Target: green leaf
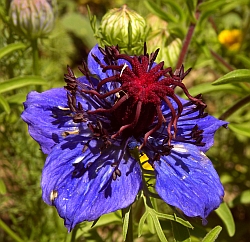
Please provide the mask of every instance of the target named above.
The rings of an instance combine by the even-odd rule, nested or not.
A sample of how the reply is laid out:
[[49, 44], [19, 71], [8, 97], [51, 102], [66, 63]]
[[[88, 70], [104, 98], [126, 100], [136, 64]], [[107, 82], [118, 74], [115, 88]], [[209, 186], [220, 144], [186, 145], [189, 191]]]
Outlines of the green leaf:
[[221, 77], [212, 84], [214, 85], [220, 85], [230, 83], [248, 82], [250, 83], [250, 70], [248, 69], [238, 69], [240, 70], [236, 70], [232, 71]]
[[163, 231], [160, 223], [158, 218], [157, 217], [157, 216], [152, 213], [150, 213], [150, 215], [152, 218], [155, 228], [157, 234], [161, 242], [168, 242], [168, 240], [167, 240]]
[[199, 10], [203, 12], [204, 11], [212, 11], [220, 9], [221, 6], [225, 5], [225, 0], [209, 0], [211, 1], [206, 1], [201, 3], [198, 8], [199, 8]]
[[5, 195], [6, 193], [6, 187], [4, 182], [1, 178], [0, 180], [0, 193], [1, 195]]
[[[189, 88], [189, 93], [194, 96], [195, 96], [202, 93], [203, 94], [207, 93], [223, 91], [224, 92], [229, 92], [238, 93], [240, 94], [246, 92], [241, 87], [233, 85], [234, 84], [229, 84], [214, 86], [210, 83], [202, 83], [204, 84], [200, 84], [193, 87]], [[183, 97], [185, 97], [184, 93], [182, 96]]]
[[39, 76], [21, 76], [23, 77], [18, 77], [10, 79], [7, 81], [0, 83], [0, 93], [2, 93], [13, 90], [19, 88], [31, 85], [46, 85], [47, 83], [47, 81], [41, 77]]
[[183, 225], [180, 224], [175, 222], [171, 222], [173, 233], [174, 237], [176, 242], [191, 242], [190, 234], [188, 228], [183, 226]]
[[149, 216], [148, 215], [147, 220], [148, 229], [151, 234], [155, 234], [155, 228], [153, 220], [151, 216]]
[[229, 236], [232, 237], [235, 233], [235, 225], [233, 217], [230, 210], [227, 205], [226, 203], [222, 203], [219, 208], [215, 210], [215, 211], [220, 218], [221, 218], [227, 229]]
[[10, 112], [10, 108], [9, 104], [6, 100], [1, 94], [0, 96], [0, 104], [3, 108], [3, 109], [8, 115]]
[[160, 213], [152, 209], [159, 219], [160, 218], [170, 220], [177, 222], [188, 228], [194, 229], [193, 228], [193, 227], [188, 221], [184, 220], [183, 219], [176, 216], [175, 214], [173, 215], [166, 214]]
[[221, 226], [217, 226], [215, 227], [208, 233], [207, 234], [202, 241], [203, 242], [214, 242], [216, 240], [222, 229], [222, 227]]
[[196, 21], [195, 14], [197, 2], [197, 0], [188, 0], [190, 1], [186, 1], [186, 2], [188, 9], [189, 14], [191, 19], [191, 22], [195, 23]]
[[250, 204], [250, 190], [246, 190], [244, 191], [231, 202], [230, 205], [232, 207], [238, 204]]
[[145, 212], [141, 218], [138, 225], [138, 237], [142, 237], [141, 236], [143, 232], [143, 226], [148, 215], [149, 215], [148, 211], [145, 211]]
[[180, 6], [176, 1], [172, 0], [162, 0], [163, 3], [169, 4], [172, 8], [179, 16], [179, 21], [185, 20], [184, 19], [184, 13], [183, 8], [180, 7]]
[[250, 137], [250, 130], [249, 123], [243, 123], [239, 124], [229, 124], [228, 127], [234, 132], [238, 134], [243, 135], [249, 137]]
[[10, 44], [6, 46], [1, 49], [0, 50], [0, 59], [5, 56], [15, 51], [23, 49], [27, 47], [25, 44], [21, 43], [14, 43]]
[[148, 0], [144, 2], [145, 5], [151, 13], [155, 14], [155, 15], [164, 20], [167, 22], [172, 22], [177, 23], [178, 21], [173, 15], [162, 10], [162, 9], [163, 8], [154, 2], [150, 0]]

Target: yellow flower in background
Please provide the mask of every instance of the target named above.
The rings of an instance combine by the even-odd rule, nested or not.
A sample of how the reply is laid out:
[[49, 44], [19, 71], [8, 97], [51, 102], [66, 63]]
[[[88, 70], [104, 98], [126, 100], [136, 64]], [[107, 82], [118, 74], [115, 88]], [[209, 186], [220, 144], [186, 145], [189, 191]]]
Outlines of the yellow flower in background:
[[235, 51], [239, 49], [241, 45], [242, 41], [242, 31], [237, 29], [232, 29], [234, 30], [225, 30], [221, 31], [218, 37], [219, 42], [227, 48], [232, 51]]

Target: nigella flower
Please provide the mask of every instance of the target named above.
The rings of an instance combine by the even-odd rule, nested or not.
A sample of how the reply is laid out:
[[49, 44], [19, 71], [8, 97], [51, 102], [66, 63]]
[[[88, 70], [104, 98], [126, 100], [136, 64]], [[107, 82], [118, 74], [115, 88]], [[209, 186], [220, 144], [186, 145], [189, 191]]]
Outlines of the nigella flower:
[[[158, 64], [154, 63], [158, 50], [148, 56], [145, 45], [144, 55], [139, 56], [130, 56], [120, 53], [118, 47], [108, 47], [102, 48], [95, 46], [91, 51], [88, 58], [88, 63], [79, 68], [84, 76], [76, 78], [72, 70], [68, 67], [68, 74], [65, 75], [66, 87], [52, 89], [42, 93], [32, 92], [28, 95], [22, 118], [29, 126], [30, 135], [39, 143], [43, 152], [48, 155], [43, 171], [41, 184], [43, 193], [43, 199], [47, 204], [55, 206], [59, 214], [65, 221], [65, 225], [69, 231], [78, 223], [85, 221], [92, 221], [107, 213], [127, 207], [135, 201], [137, 195], [143, 188], [143, 168], [130, 150], [138, 146], [138, 152], [143, 152], [149, 158], [148, 162], [155, 172], [156, 181], [155, 188], [161, 198], [167, 203], [180, 209], [188, 216], [192, 217], [199, 216], [205, 220], [209, 213], [220, 205], [224, 194], [223, 188], [210, 160], [204, 154], [213, 144], [213, 137], [216, 130], [226, 123], [204, 113], [205, 106], [200, 95], [192, 98], [182, 81], [190, 70], [185, 72], [183, 67], [178, 71], [173, 73], [171, 68], [163, 69], [163, 62]], [[174, 92], [175, 87], [181, 87], [189, 100], [180, 99]]]

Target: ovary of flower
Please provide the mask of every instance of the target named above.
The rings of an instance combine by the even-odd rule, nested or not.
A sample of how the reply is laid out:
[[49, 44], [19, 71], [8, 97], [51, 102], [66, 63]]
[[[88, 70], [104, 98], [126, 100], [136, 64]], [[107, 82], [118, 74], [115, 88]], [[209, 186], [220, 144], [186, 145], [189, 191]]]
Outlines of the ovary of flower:
[[148, 161], [149, 161], [149, 159], [147, 155], [143, 152], [139, 151], [138, 146], [134, 147], [136, 148], [130, 150], [131, 155], [137, 160], [140, 161], [142, 168], [146, 170], [154, 170], [153, 168]]
[[148, 161], [149, 160], [148, 156], [144, 153], [141, 153], [140, 156], [140, 158], [139, 158], [142, 165], [142, 168], [146, 170], [154, 170], [153, 168]]

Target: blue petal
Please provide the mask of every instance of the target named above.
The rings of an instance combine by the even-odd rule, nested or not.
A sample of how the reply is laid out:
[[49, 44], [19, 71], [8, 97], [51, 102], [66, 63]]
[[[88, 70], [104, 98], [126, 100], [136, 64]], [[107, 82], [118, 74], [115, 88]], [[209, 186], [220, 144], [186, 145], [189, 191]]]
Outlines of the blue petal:
[[101, 80], [106, 78], [112, 74], [112, 72], [111, 71], [103, 72], [102, 71], [103, 68], [95, 61], [92, 55], [93, 54], [98, 57], [99, 61], [100, 60], [105, 66], [106, 64], [103, 59], [104, 56], [103, 55], [99, 50], [98, 47], [99, 47], [97, 43], [92, 49], [90, 52], [88, 56], [88, 67], [91, 73], [97, 75]]
[[214, 117], [210, 115], [205, 116], [204, 118], [192, 119], [188, 121], [183, 121], [182, 122], [181, 117], [179, 122], [177, 123], [177, 127], [180, 128], [180, 134], [178, 135], [182, 136], [183, 134], [190, 133], [193, 127], [196, 125], [198, 126], [198, 129], [203, 130], [202, 136], [203, 136], [202, 142], [205, 143], [205, 146], [200, 146], [199, 148], [202, 152], [206, 152], [207, 151], [213, 146], [214, 142], [214, 135], [217, 130], [222, 126], [228, 124], [227, 122], [220, 120], [219, 120]]
[[[137, 162], [130, 157], [129, 154], [125, 154], [119, 166], [122, 175], [115, 180], [111, 179], [115, 168], [110, 165], [119, 159], [118, 158], [121, 153], [121, 147], [112, 145], [100, 153], [101, 144], [93, 140], [88, 145], [89, 148], [83, 153], [83, 146], [79, 140], [64, 142], [54, 147], [53, 151], [48, 155], [42, 176], [42, 182], [43, 198], [46, 203], [56, 206], [59, 214], [65, 221], [65, 225], [69, 231], [78, 223], [85, 221], [92, 221], [104, 214], [112, 212], [126, 207], [133, 203], [141, 187], [141, 175], [140, 168]], [[89, 168], [86, 167], [89, 163]]]
[[[100, 51], [98, 48], [99, 47], [98, 44], [93, 47], [88, 56], [88, 67], [91, 73], [97, 75], [99, 78], [101, 80], [106, 79], [105, 78], [113, 76], [119, 72], [108, 70], [105, 72], [102, 71], [103, 69], [94, 59], [92, 55], [93, 54], [100, 60], [103, 65], [107, 65], [104, 60], [104, 56]], [[109, 82], [104, 85], [104, 92], [112, 90], [120, 86], [121, 85], [117, 82]], [[117, 62], [117, 66], [126, 64], [129, 68], [131, 68], [131, 64], [127, 61], [122, 59], [119, 59]]]
[[[78, 131], [81, 133], [86, 130], [87, 126], [86, 123], [74, 123], [70, 115], [70, 110], [68, 109], [66, 91], [62, 88], [55, 88], [42, 93], [38, 93], [34, 91], [29, 93], [26, 101], [24, 104], [24, 111], [21, 116], [24, 121], [28, 124], [29, 128], [29, 132], [32, 137], [40, 144], [42, 150], [45, 154], [49, 154], [54, 145], [61, 142], [64, 138], [65, 131], [68, 132]], [[84, 100], [80, 100], [85, 110], [91, 108]]]
[[209, 213], [218, 207], [222, 201], [224, 195], [224, 191], [218, 175], [215, 170], [211, 162], [204, 153], [199, 150], [196, 146], [189, 144], [182, 145], [177, 143], [172, 150], [170, 155], [161, 157], [160, 161], [155, 162], [154, 165], [156, 173], [156, 190], [163, 200], [167, 203], [180, 209], [188, 216], [192, 217], [199, 216], [204, 219], [208, 216]]
[[[185, 100], [177, 96], [183, 105], [183, 110], [182, 114], [177, 123], [177, 125], [178, 131], [177, 136], [181, 137], [185, 137], [187, 135], [191, 133], [195, 125], [197, 125], [199, 130], [203, 130], [202, 136], [203, 136], [202, 140], [201, 142], [205, 143], [205, 146], [199, 146], [199, 148], [202, 152], [206, 152], [214, 144], [214, 135], [217, 130], [222, 126], [228, 124], [228, 122], [216, 119], [216, 118], [210, 115], [208, 115], [204, 117], [198, 117], [199, 111], [192, 111], [192, 109], [196, 106], [194, 105], [189, 105], [190, 101]], [[171, 116], [171, 113], [169, 108], [164, 102], [162, 105], [162, 112], [166, 120], [169, 120]], [[176, 108], [177, 111], [177, 105], [171, 98], [170, 100], [175, 110]], [[162, 131], [160, 128], [160, 132], [162, 133]], [[165, 132], [166, 134], [166, 130], [165, 128]]]

